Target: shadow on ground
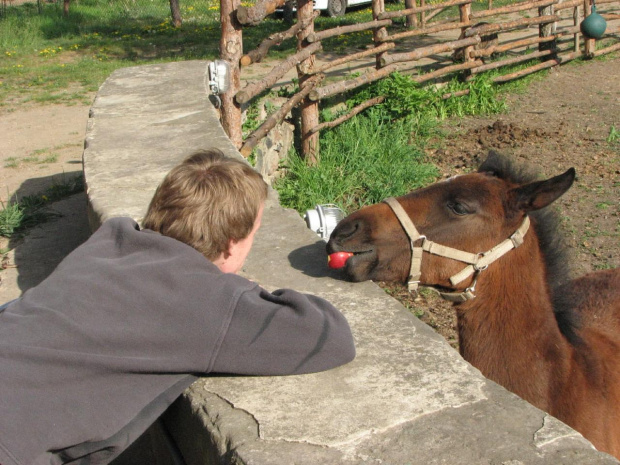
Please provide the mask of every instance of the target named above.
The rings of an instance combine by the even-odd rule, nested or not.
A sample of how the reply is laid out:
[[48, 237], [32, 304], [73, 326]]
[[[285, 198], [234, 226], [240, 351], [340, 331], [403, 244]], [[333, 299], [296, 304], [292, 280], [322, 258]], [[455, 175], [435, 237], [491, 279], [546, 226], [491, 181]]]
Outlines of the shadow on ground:
[[[55, 269], [62, 259], [88, 238], [90, 233], [87, 215], [87, 198], [85, 193], [79, 193], [50, 205], [50, 209], [60, 216], [30, 229], [23, 238], [13, 239], [9, 242], [10, 253], [9, 258], [10, 267], [1, 273], [0, 301], [7, 301], [18, 297], [24, 292], [40, 283]], [[27, 180], [24, 185], [30, 182], [35, 180]]]

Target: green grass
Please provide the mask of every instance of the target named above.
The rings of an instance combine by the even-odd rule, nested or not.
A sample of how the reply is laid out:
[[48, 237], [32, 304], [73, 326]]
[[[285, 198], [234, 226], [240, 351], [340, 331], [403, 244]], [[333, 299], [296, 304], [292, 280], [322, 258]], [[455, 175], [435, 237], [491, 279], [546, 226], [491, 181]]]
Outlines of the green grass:
[[320, 164], [310, 167], [297, 154], [291, 154], [287, 165], [288, 175], [277, 182], [275, 187], [279, 192], [282, 204], [301, 212], [323, 203], [334, 203], [348, 212], [358, 208], [363, 205], [377, 202], [388, 196], [399, 195], [428, 183], [437, 177], [437, 169], [424, 161], [424, 154], [419, 149], [409, 144], [411, 133], [410, 120], [403, 120], [390, 122], [381, 115], [379, 110], [370, 110], [367, 116], [353, 119], [322, 135]]
[[59, 216], [48, 208], [50, 204], [84, 190], [83, 178], [81, 175], [70, 179], [64, 179], [60, 182], [51, 186], [42, 193], [37, 195], [27, 196], [7, 203], [0, 201], [0, 236], [10, 238], [21, 233], [30, 228]]
[[184, 1], [182, 11], [185, 23], [179, 28], [174, 28], [169, 21], [170, 14], [168, 1], [157, 2], [157, 9], [149, 0], [135, 0], [130, 11], [122, 8], [128, 2], [107, 2], [100, 0], [84, 0], [72, 3], [69, 16], [65, 18], [57, 5], [43, 2], [40, 14], [35, 4], [27, 4], [17, 7], [8, 7], [0, 19], [0, 105], [12, 107], [26, 102], [55, 103], [89, 102], [100, 85], [115, 69], [150, 62], [196, 59], [214, 59], [218, 53], [220, 29], [219, 22], [219, 7], [212, 1]]
[[[213, 59], [218, 56], [220, 35], [219, 0], [185, 0], [181, 3], [183, 22], [182, 27], [176, 28], [171, 24], [168, 1], [137, 0], [127, 1], [81, 0], [71, 3], [70, 14], [64, 18], [60, 3], [41, 2], [40, 12], [34, 2], [15, 7], [9, 6], [0, 10], [0, 105], [11, 109], [23, 103], [89, 103], [94, 93], [113, 70], [120, 68], [154, 62], [196, 59]], [[284, 22], [271, 15], [258, 27], [244, 28], [244, 48], [251, 51], [266, 37], [289, 28]], [[351, 49], [362, 48], [372, 43], [372, 32], [361, 32], [331, 39], [324, 42], [324, 49], [334, 53], [348, 53]], [[371, 8], [353, 9], [345, 17], [337, 18], [319, 17], [315, 24], [317, 30], [372, 20]], [[295, 50], [296, 39], [290, 39], [270, 50], [270, 58], [281, 58]], [[402, 2], [387, 2], [386, 6], [388, 10], [402, 7]], [[487, 2], [476, 1], [474, 9], [486, 8]], [[453, 14], [456, 9], [452, 8], [445, 14]]]

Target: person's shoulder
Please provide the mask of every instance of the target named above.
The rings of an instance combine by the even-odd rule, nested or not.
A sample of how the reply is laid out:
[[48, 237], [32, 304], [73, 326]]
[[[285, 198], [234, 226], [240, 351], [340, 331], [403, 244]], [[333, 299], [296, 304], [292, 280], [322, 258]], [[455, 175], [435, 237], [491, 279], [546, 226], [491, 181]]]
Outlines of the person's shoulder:
[[112, 229], [119, 229], [140, 230], [139, 224], [133, 219], [129, 217], [115, 217], [105, 220], [99, 228]]

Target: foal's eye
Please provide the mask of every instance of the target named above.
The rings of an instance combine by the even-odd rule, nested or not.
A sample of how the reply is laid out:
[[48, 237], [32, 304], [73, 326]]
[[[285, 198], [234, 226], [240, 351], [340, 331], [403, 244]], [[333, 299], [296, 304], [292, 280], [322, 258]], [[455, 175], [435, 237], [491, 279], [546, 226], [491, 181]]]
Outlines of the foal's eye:
[[449, 202], [447, 206], [451, 211], [457, 215], [461, 216], [466, 215], [470, 213], [466, 207], [462, 204], [457, 202]]

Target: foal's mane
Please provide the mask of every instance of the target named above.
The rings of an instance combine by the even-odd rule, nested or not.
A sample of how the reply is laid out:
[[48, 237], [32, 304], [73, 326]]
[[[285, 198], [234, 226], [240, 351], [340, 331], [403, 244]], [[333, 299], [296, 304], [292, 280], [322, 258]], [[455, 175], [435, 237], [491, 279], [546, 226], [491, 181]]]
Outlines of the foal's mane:
[[[555, 208], [551, 205], [547, 207], [530, 213], [532, 224], [539, 241], [546, 267], [546, 277], [552, 296], [555, 315], [561, 331], [572, 342], [576, 343], [578, 339], [574, 331], [578, 326], [578, 316], [572, 308], [571, 303], [562, 298], [562, 293], [557, 292], [558, 288], [570, 279], [570, 264], [566, 246], [563, 238], [560, 217]], [[489, 172], [499, 178], [517, 184], [524, 184], [541, 180], [540, 173], [531, 166], [515, 162], [515, 160], [499, 153], [491, 151], [488, 157], [479, 168], [479, 172]]]

